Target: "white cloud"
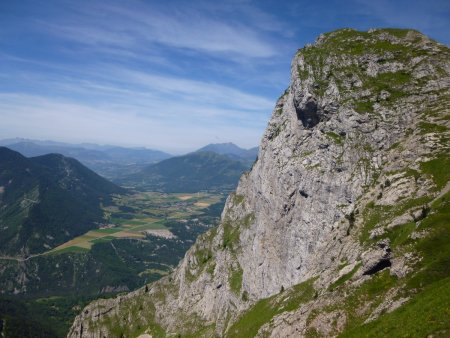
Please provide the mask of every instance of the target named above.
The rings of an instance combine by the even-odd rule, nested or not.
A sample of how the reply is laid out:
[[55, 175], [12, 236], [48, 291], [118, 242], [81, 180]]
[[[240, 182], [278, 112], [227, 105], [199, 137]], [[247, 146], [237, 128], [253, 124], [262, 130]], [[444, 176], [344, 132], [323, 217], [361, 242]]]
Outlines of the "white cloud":
[[[276, 47], [264, 39], [260, 32], [260, 22], [255, 28], [250, 24], [238, 23], [218, 17], [212, 17], [210, 12], [195, 9], [181, 2], [182, 8], [172, 8], [169, 14], [155, 6], [145, 5], [127, 1], [126, 5], [115, 3], [111, 4], [97, 3], [86, 7], [82, 6], [73, 11], [69, 18], [65, 18], [59, 22], [48, 22], [40, 21], [38, 27], [45, 28], [48, 33], [94, 47], [100, 47], [104, 46], [121, 48], [130, 47], [138, 49], [153, 48], [159, 48], [159, 45], [176, 48], [185, 49], [227, 57], [231, 55], [255, 58], [265, 58], [274, 56], [278, 53]], [[276, 27], [275, 20], [272, 18], [272, 26]], [[102, 13], [93, 17], [92, 13]], [[261, 12], [257, 18], [261, 19]]]
[[[189, 151], [215, 140], [230, 141], [249, 147], [257, 144], [264, 128], [268, 114], [249, 115], [236, 110], [223, 110], [211, 107], [188, 105], [184, 102], [175, 102], [168, 106], [166, 101], [154, 101], [141, 97], [127, 104], [125, 100], [119, 99], [121, 103], [83, 104], [60, 99], [22, 94], [0, 94], [0, 138], [22, 136], [26, 137], [52, 139], [73, 142], [87, 142], [108, 143], [133, 146], [145, 146], [176, 152]], [[159, 110], [156, 114], [152, 113], [153, 108]]]
[[175, 96], [179, 99], [192, 102], [198, 106], [211, 105], [215, 107], [227, 107], [253, 111], [270, 110], [273, 105], [272, 101], [262, 97], [245, 93], [236, 89], [217, 84], [167, 76], [162, 76], [129, 70], [115, 69], [112, 73], [120, 78], [130, 83], [135, 83], [141, 85], [145, 89], [151, 91], [156, 91], [161, 93]]

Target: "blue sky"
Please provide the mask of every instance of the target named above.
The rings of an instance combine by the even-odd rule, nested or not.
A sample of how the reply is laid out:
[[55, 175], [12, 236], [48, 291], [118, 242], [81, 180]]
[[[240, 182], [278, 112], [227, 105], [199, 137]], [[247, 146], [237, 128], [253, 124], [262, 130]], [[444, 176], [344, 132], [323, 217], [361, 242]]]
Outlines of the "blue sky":
[[258, 145], [276, 100], [289, 84], [290, 62], [297, 49], [314, 40], [320, 33], [346, 27], [364, 30], [374, 27], [408, 27], [417, 29], [443, 43], [450, 44], [450, 1], [377, 1], [373, 0], [329, 1], [247, 1], [243, 0], [219, 1], [118, 1], [6, 0], [0, 2], [0, 138], [20, 137], [71, 142], [90, 142], [131, 146], [144, 146], [181, 154], [209, 143], [232, 141], [245, 148]]

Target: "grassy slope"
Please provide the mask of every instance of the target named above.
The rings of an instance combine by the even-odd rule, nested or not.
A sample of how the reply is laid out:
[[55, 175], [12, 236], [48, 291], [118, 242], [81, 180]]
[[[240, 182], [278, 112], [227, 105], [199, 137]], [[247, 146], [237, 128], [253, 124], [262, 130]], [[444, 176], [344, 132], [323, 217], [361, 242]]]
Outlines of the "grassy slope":
[[314, 290], [312, 286], [312, 280], [310, 280], [284, 291], [280, 290], [280, 294], [259, 301], [241, 316], [231, 327], [227, 332], [227, 337], [254, 337], [257, 333], [261, 326], [268, 322], [277, 315], [284, 312], [295, 310], [302, 304], [314, 298]]
[[438, 281], [426, 287], [406, 305], [399, 308], [391, 313], [386, 314], [374, 321], [343, 332], [339, 337], [426, 337], [431, 334], [435, 337], [448, 337], [450, 330], [450, 278], [446, 278]]

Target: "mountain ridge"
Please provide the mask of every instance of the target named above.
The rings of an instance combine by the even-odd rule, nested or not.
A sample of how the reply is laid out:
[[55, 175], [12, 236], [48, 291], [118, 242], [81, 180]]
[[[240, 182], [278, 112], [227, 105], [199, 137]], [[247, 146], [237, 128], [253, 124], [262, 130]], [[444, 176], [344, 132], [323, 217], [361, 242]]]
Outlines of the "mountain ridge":
[[196, 152], [214, 152], [222, 155], [226, 155], [232, 157], [230, 158], [235, 158], [245, 160], [253, 161], [256, 159], [258, 151], [258, 147], [255, 147], [247, 149], [241, 148], [233, 143], [229, 142], [227, 143], [212, 143], [205, 146], [195, 151]]
[[100, 206], [100, 201], [107, 202], [112, 193], [124, 193], [125, 189], [119, 187], [96, 174], [74, 159], [57, 154], [51, 154], [30, 158], [26, 158], [17, 152], [5, 147], [0, 147], [0, 184], [1, 188], [0, 201], [1, 208], [0, 213], [1, 224], [0, 228], [2, 253], [13, 255], [17, 254], [24, 255], [40, 253], [60, 244], [69, 239], [98, 226], [103, 220], [103, 212]]
[[23, 139], [9, 139], [0, 141], [0, 144], [6, 144], [7, 147], [18, 152], [27, 157], [32, 157], [39, 156], [51, 153], [59, 153], [65, 156], [75, 158], [86, 166], [100, 174], [108, 178], [119, 176], [125, 171], [138, 170], [146, 165], [153, 163], [172, 157], [170, 154], [157, 150], [142, 148], [127, 148], [116, 146], [102, 146], [91, 144], [72, 144], [50, 141], [39, 141]]
[[131, 185], [140, 189], [168, 192], [190, 192], [222, 190], [231, 190], [235, 188], [241, 174], [248, 169], [248, 165], [241, 161], [229, 158], [229, 156], [207, 151], [198, 151], [184, 155], [173, 157], [147, 167], [136, 173], [125, 178], [116, 180], [116, 182], [127, 186]]

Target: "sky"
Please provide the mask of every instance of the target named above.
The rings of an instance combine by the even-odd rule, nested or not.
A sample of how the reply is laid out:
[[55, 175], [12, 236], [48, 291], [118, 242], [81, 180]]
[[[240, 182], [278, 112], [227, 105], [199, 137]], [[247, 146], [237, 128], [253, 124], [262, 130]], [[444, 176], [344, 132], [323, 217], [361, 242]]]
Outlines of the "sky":
[[17, 137], [75, 143], [87, 142], [135, 147], [140, 146], [176, 153], [185, 153], [210, 143], [233, 142], [245, 149], [258, 145], [277, 99], [289, 85], [291, 60], [297, 49], [313, 41], [321, 33], [347, 27], [364, 30], [376, 27], [414, 28], [445, 44], [450, 44], [450, 1], [431, 0], [421, 1], [356, 0], [302, 1], [265, 0], [177, 1], [112, 0], [104, 1], [26, 0], [16, 1], [0, 0], [0, 139]]

